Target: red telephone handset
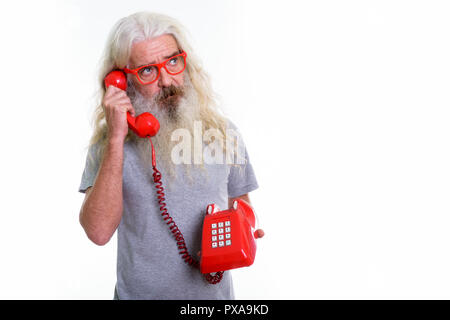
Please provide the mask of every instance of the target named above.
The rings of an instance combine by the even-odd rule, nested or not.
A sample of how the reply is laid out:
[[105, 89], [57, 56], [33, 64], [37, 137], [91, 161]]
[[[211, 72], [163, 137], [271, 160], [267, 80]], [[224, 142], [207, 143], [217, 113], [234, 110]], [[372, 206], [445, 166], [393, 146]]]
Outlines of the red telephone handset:
[[233, 206], [230, 210], [219, 211], [216, 205], [212, 204], [207, 206], [206, 215], [203, 226], [202, 243], [202, 255], [200, 263], [200, 272], [207, 273], [215, 272], [253, 265], [256, 253], [255, 216], [252, 207], [245, 201], [239, 198], [233, 202]]
[[[160, 126], [158, 121], [152, 114], [147, 112], [143, 113], [136, 117], [132, 117], [128, 111], [127, 114], [127, 120], [129, 128], [136, 134], [140, 137], [144, 138], [150, 136], [155, 136], [159, 130]], [[107, 88], [111, 85], [123, 90], [126, 91], [127, 87], [127, 81], [126, 76], [122, 71], [118, 70], [114, 70], [107, 75], [104, 80], [105, 86]]]

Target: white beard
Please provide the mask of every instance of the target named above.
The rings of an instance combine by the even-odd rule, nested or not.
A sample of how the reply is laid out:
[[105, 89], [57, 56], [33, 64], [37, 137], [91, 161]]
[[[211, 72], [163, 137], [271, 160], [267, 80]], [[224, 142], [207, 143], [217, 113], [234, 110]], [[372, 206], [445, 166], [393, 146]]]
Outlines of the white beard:
[[[179, 141], [171, 141], [171, 137], [174, 130], [181, 128], [188, 130], [193, 137], [194, 121], [202, 120], [200, 114], [200, 109], [197, 94], [190, 81], [189, 77], [185, 77], [183, 89], [184, 93], [175, 105], [168, 107], [160, 104], [155, 97], [149, 99], [143, 96], [133, 85], [129, 85], [127, 92], [129, 96], [136, 115], [146, 112], [153, 114], [158, 120], [160, 124], [159, 132], [155, 136], [151, 138], [155, 148], [157, 169], [163, 169], [169, 174], [171, 179], [175, 177], [175, 165], [171, 157], [171, 150]], [[151, 168], [152, 155], [151, 154], [151, 145], [149, 139], [140, 138], [131, 133], [132, 141], [136, 144], [140, 158], [146, 168]], [[184, 167], [189, 175], [189, 164], [178, 164]]]

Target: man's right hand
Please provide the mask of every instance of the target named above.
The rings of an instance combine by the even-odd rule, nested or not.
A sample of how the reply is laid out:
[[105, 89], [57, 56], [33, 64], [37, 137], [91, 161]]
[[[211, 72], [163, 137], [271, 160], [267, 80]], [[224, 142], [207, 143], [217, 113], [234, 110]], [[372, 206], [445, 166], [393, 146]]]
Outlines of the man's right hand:
[[111, 85], [107, 89], [105, 94], [103, 98], [102, 104], [108, 128], [108, 140], [118, 140], [123, 142], [128, 132], [127, 115], [128, 111], [134, 118], [135, 112], [130, 100], [125, 91]]

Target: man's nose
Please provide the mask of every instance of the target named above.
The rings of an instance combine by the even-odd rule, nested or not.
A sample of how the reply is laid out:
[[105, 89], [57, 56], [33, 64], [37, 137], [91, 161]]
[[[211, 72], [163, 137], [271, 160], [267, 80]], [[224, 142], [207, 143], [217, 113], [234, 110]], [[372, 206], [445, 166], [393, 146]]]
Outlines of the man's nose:
[[163, 68], [161, 68], [160, 73], [160, 75], [158, 83], [159, 87], [167, 87], [171, 85], [172, 84], [172, 80], [171, 75], [167, 73], [167, 71]]

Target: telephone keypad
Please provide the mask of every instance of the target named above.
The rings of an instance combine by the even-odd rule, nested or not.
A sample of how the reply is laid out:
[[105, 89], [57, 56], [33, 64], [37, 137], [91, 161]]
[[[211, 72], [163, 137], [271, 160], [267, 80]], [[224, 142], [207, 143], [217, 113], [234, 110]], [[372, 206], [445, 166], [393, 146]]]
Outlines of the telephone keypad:
[[212, 248], [216, 248], [220, 247], [229, 246], [231, 245], [231, 221], [227, 220], [227, 221], [212, 223], [211, 226], [211, 232]]

